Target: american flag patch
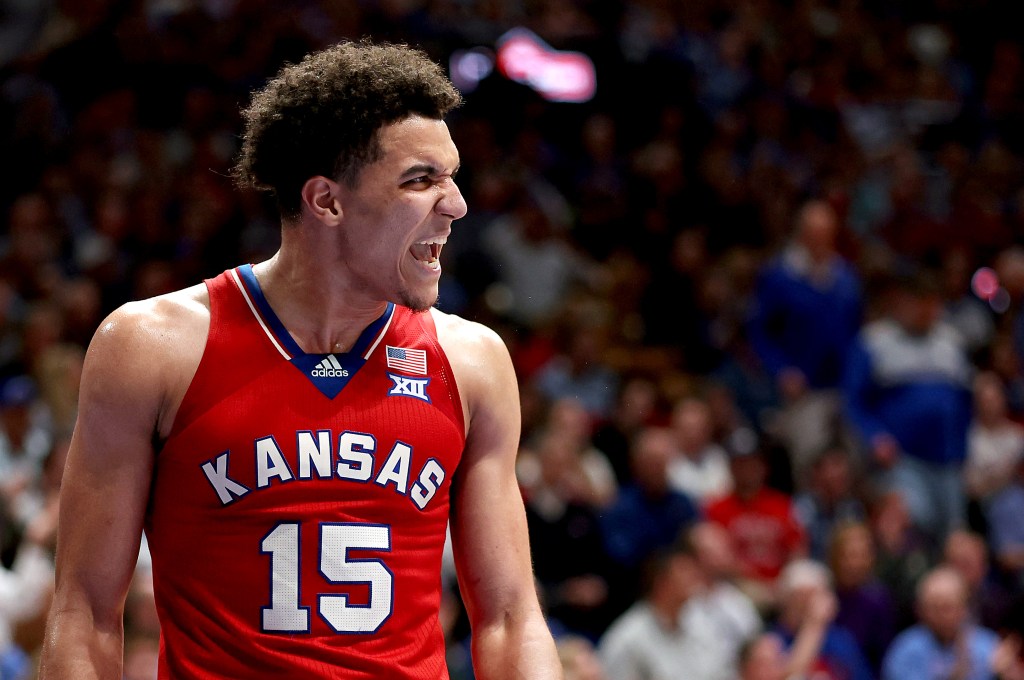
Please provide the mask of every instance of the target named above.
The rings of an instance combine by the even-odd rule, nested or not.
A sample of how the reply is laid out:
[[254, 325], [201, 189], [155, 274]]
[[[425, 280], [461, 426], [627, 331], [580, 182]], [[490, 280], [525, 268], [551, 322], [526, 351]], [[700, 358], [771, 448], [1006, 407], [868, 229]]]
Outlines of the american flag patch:
[[388, 368], [415, 374], [423, 375], [427, 374], [426, 354], [425, 350], [386, 346], [386, 359]]

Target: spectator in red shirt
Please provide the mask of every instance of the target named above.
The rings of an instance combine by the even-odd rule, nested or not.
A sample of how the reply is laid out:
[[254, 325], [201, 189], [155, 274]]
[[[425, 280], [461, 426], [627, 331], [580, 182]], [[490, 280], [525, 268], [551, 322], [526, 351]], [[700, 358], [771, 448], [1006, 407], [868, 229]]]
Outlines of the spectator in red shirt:
[[722, 525], [733, 538], [744, 588], [761, 608], [771, 607], [774, 602], [774, 582], [785, 564], [792, 559], [806, 555], [806, 536], [794, 513], [790, 497], [765, 485], [768, 468], [761, 446], [730, 447], [730, 464], [735, 487], [730, 494], [710, 502], [706, 509], [706, 518]]

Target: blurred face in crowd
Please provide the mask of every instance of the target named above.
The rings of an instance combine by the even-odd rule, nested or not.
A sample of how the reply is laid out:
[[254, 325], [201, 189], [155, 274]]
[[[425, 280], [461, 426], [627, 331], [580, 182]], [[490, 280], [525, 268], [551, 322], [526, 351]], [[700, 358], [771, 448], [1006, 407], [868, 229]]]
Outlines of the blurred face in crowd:
[[836, 252], [836, 242], [838, 231], [838, 223], [836, 213], [828, 203], [821, 201], [814, 201], [803, 207], [798, 216], [798, 238], [800, 243], [815, 261], [823, 261], [832, 257]]
[[697, 559], [707, 577], [713, 580], [729, 578], [735, 574], [737, 570], [736, 556], [731, 537], [723, 527], [715, 523], [709, 522], [700, 522], [691, 529], [690, 538], [697, 553]]
[[641, 379], [633, 379], [626, 384], [620, 398], [618, 416], [622, 423], [628, 426], [638, 426], [648, 421], [653, 414], [657, 404], [657, 394], [655, 386], [649, 381]]
[[548, 429], [562, 433], [567, 441], [574, 442], [576, 446], [581, 447], [589, 440], [591, 433], [591, 423], [589, 415], [578, 400], [571, 398], [558, 399], [552, 406], [549, 415], [549, 425]]
[[667, 467], [670, 460], [675, 454], [675, 442], [670, 430], [659, 428], [648, 428], [638, 435], [631, 451], [631, 462], [634, 479], [638, 485], [648, 493], [652, 495], [663, 494], [667, 489]]
[[667, 569], [661, 580], [661, 588], [665, 597], [681, 604], [684, 603], [697, 593], [702, 584], [701, 571], [697, 562], [691, 555], [677, 554], [670, 558]]
[[987, 556], [987, 549], [983, 539], [979, 536], [963, 530], [959, 530], [952, 533], [947, 539], [944, 549], [944, 561], [958, 573], [969, 590], [979, 587], [984, 580], [989, 566]]
[[902, 291], [897, 294], [897, 319], [908, 333], [918, 336], [925, 335], [930, 332], [940, 319], [943, 313], [943, 300], [938, 292], [920, 292]]
[[697, 455], [710, 443], [711, 433], [711, 425], [710, 410], [704, 402], [698, 399], [685, 399], [678, 404], [673, 411], [672, 423], [679, 446], [686, 455]]
[[785, 670], [786, 657], [781, 639], [776, 635], [768, 633], [761, 635], [752, 642], [749, 649], [741, 660], [740, 673], [741, 680], [782, 680], [785, 676]]
[[541, 464], [541, 475], [545, 485], [551, 488], [559, 488], [566, 475], [570, 474], [578, 468], [579, 464], [576, 451], [573, 446], [562, 433], [555, 430], [545, 433], [538, 444], [537, 451], [539, 460]]
[[1002, 384], [996, 374], [989, 372], [984, 372], [977, 376], [974, 383], [974, 398], [977, 418], [984, 424], [995, 424], [1004, 419], [1007, 412], [1006, 395]]
[[742, 455], [733, 455], [730, 460], [730, 467], [736, 493], [742, 497], [751, 496], [757, 493], [764, 485], [768, 471], [767, 464], [762, 453], [757, 451]]
[[866, 525], [854, 524], [839, 529], [836, 533], [830, 557], [831, 565], [837, 586], [842, 589], [856, 588], [868, 582], [873, 575], [875, 563], [875, 549], [872, 535]]
[[806, 619], [813, 601], [832, 594], [832, 588], [828, 571], [824, 565], [811, 560], [798, 560], [788, 564], [778, 578], [779, 601], [781, 608], [779, 620], [788, 629], [795, 632]]
[[814, 488], [825, 501], [837, 501], [848, 496], [851, 490], [851, 472], [849, 459], [845, 451], [841, 449], [835, 449], [825, 453], [817, 462], [813, 470]]
[[963, 581], [957, 572], [950, 568], [940, 567], [927, 574], [918, 589], [917, 606], [919, 619], [943, 644], [950, 644], [955, 641], [961, 628], [964, 624], [968, 615], [966, 590]]

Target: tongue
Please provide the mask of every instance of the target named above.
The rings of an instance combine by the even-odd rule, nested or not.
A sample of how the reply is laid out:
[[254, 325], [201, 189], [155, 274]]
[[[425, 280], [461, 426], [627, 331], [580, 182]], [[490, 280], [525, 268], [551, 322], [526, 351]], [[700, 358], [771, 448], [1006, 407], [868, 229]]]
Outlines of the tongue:
[[430, 246], [422, 244], [414, 244], [410, 249], [411, 254], [413, 255], [415, 259], [425, 262], [430, 262], [433, 258], [433, 248], [436, 246]]

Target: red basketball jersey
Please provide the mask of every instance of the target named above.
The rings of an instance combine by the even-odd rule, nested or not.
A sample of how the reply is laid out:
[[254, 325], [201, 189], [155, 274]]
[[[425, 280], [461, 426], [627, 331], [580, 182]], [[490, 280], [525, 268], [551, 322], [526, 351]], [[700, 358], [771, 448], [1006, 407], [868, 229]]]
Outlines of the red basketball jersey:
[[350, 352], [312, 356], [301, 351], [267, 303], [248, 264], [209, 280], [211, 324], [202, 360], [179, 409], [170, 436], [157, 455], [146, 530], [152, 555], [157, 604], [161, 623], [160, 678], [288, 678], [448, 678], [439, 618], [441, 559], [449, 507], [449, 487], [464, 447], [464, 419], [451, 368], [439, 345], [431, 315], [389, 304], [383, 316], [368, 327]]

